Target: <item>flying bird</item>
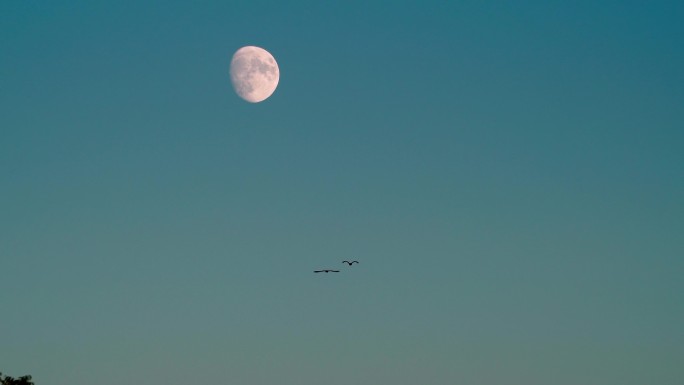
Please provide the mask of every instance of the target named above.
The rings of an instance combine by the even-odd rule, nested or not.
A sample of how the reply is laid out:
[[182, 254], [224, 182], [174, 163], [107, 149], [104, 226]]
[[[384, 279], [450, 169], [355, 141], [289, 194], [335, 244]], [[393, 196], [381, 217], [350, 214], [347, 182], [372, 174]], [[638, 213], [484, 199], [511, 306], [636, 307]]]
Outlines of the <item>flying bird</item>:
[[346, 261], [342, 261], [342, 263], [347, 263], [350, 267], [353, 263], [357, 263], [357, 264], [360, 262], [356, 261], [348, 261], [344, 260]]
[[313, 272], [315, 273], [326, 272], [324, 273], [333, 272], [338, 273], [339, 271], [340, 270], [335, 270], [326, 269], [322, 270], [317, 270]]

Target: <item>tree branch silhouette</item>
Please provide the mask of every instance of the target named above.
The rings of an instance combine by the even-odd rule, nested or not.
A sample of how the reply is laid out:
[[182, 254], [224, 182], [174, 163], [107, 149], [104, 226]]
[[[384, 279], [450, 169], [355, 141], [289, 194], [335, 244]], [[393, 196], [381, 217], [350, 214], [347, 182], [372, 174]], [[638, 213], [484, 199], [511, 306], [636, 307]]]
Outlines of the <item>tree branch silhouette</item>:
[[32, 377], [29, 375], [22, 376], [18, 378], [14, 378], [10, 376], [4, 376], [0, 371], [0, 385], [36, 385], [31, 381]]

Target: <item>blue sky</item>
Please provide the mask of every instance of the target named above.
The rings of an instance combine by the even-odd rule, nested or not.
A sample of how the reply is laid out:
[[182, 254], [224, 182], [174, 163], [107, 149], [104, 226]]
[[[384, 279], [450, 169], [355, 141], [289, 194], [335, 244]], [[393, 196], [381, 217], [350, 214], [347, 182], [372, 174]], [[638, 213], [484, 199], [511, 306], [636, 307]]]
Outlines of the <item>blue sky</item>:
[[[76, 0], [67, 4], [9, 1], [0, 3], [0, 266], [1, 273], [0, 371], [15, 376], [31, 373], [38, 384], [116, 384], [136, 378], [151, 384], [207, 382], [231, 384], [677, 384], [684, 375], [679, 358], [683, 356], [684, 226], [684, 88], [684, 7], [674, 2], [450, 2], [345, 2], [334, 5], [315, 2], [138, 2], [134, 4]], [[232, 92], [228, 68], [233, 52], [244, 45], [262, 46], [274, 55], [282, 73], [277, 91], [263, 103], [247, 104]], [[312, 274], [314, 268], [342, 268], [341, 274]], [[362, 262], [348, 269], [339, 262], [350, 257]]]

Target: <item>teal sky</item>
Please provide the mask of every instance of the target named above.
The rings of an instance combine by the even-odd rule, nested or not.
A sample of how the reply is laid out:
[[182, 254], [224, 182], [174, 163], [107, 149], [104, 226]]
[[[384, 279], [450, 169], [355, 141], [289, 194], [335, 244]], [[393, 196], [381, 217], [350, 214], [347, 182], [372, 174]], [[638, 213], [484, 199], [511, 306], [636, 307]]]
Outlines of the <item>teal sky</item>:
[[[38, 385], [151, 384], [347, 385], [679, 384], [684, 375], [684, 114], [684, 4], [675, 1], [461, 2], [404, 2], [162, 1], [120, 2], [90, 1], [2, 1], [0, 12], [0, 371], [13, 376], [32, 374]], [[252, 44], [270, 51], [279, 63], [282, 78], [276, 92], [263, 103], [247, 104], [232, 91], [228, 69], [233, 51]], [[341, 268], [340, 274], [312, 274], [317, 268]], [[347, 269], [340, 261], [356, 258], [361, 263]]]

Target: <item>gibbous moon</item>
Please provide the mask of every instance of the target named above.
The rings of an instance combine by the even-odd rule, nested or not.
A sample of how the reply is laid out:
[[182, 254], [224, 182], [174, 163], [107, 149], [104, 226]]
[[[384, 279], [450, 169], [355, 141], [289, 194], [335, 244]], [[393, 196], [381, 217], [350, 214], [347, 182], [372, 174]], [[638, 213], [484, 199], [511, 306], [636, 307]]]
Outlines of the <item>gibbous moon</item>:
[[274, 93], [279, 81], [279, 68], [273, 56], [268, 52], [260, 47], [250, 46], [245, 46], [236, 51], [232, 58], [230, 69], [230, 73], [231, 81], [236, 93], [243, 99], [249, 102], [254, 103], [260, 102], [266, 99]]

